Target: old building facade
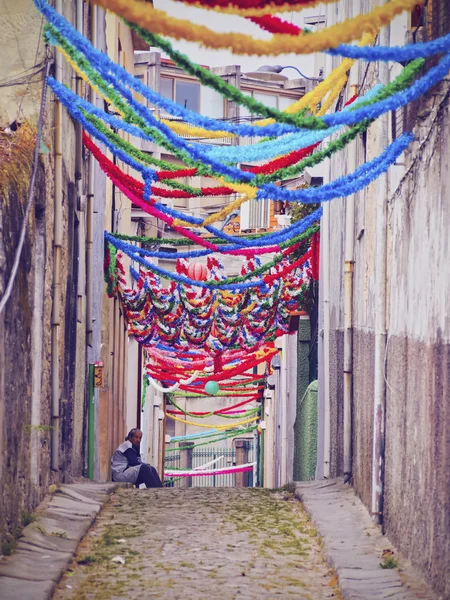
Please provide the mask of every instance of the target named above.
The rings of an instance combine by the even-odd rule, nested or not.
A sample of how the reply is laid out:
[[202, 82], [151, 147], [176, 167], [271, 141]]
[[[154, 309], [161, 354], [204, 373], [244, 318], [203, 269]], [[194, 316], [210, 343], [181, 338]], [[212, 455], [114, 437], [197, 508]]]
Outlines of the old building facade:
[[[388, 173], [361, 193], [335, 201], [325, 208], [321, 231], [321, 328], [319, 356], [319, 477], [346, 476], [373, 516], [398, 547], [411, 560], [437, 592], [448, 598], [449, 582], [450, 483], [449, 408], [450, 281], [448, 236], [445, 229], [450, 217], [448, 200], [450, 89], [447, 79], [406, 110], [383, 116], [346, 151], [346, 159], [331, 160], [325, 177], [331, 181], [370, 160], [404, 131], [412, 131], [416, 139]], [[379, 45], [394, 45], [434, 38], [450, 32], [449, 4], [435, 0], [411, 17], [401, 16], [379, 34]], [[388, 84], [404, 66], [394, 62], [375, 68], [363, 62], [352, 72], [347, 94], [364, 93], [375, 84]], [[327, 25], [354, 14], [370, 9], [376, 2], [341, 2], [327, 8]], [[434, 63], [427, 62], [418, 77], [423, 76]]]

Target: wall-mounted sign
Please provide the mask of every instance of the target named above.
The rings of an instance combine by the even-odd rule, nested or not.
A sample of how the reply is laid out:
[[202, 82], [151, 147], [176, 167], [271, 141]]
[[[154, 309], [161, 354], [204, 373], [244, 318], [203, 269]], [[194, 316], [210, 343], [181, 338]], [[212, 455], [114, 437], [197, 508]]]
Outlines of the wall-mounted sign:
[[94, 363], [94, 387], [97, 388], [104, 388], [104, 365], [103, 361], [98, 361]]

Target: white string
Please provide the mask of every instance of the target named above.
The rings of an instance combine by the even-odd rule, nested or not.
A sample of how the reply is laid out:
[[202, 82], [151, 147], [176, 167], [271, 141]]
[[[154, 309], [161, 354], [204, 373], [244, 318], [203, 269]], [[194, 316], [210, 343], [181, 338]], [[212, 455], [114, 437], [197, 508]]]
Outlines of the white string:
[[148, 376], [151, 384], [156, 390], [165, 393], [170, 393], [177, 390], [180, 385], [190, 385], [197, 377], [199, 373], [198, 371], [195, 371], [193, 375], [189, 379], [185, 380], [181, 380], [170, 387], [166, 388], [161, 386], [150, 376]]

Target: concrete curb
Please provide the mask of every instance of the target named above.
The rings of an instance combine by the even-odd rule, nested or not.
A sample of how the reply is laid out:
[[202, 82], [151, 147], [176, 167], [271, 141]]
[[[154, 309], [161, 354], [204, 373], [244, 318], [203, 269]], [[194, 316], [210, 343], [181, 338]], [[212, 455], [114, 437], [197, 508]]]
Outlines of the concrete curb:
[[305, 507], [324, 542], [324, 553], [327, 560], [337, 573], [343, 600], [379, 600], [383, 599], [402, 600], [434, 600], [435, 598], [427, 587], [402, 565], [402, 569], [382, 569], [380, 565], [382, 561], [381, 554], [384, 549], [392, 549], [392, 545], [373, 522], [364, 506], [350, 485], [344, 485], [343, 480], [330, 480], [295, 483], [295, 494]]
[[104, 483], [84, 482], [60, 486], [54, 494], [45, 498], [37, 510], [38, 520], [24, 528], [15, 553], [0, 560], [0, 600], [49, 600], [52, 596], [57, 584], [70, 564], [79, 543], [94, 522], [103, 505], [109, 500], [110, 494], [121, 484], [113, 483]]

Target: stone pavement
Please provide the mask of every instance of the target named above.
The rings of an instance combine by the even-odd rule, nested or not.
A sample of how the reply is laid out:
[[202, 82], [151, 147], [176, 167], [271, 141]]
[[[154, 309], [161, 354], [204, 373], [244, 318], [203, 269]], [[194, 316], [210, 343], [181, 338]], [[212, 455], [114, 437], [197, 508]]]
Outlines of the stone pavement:
[[298, 600], [320, 600], [339, 596], [335, 575], [324, 561], [317, 535], [300, 503], [289, 493], [247, 488], [166, 488], [145, 490], [119, 489], [99, 516], [96, 523], [79, 547], [75, 560], [58, 587], [54, 600], [98, 600], [140, 598], [162, 598], [166, 600], [210, 600], [294, 598]]
[[[423, 582], [416, 577], [409, 566], [403, 562], [387, 539], [373, 522], [367, 510], [356, 495], [352, 487], [344, 484], [342, 480], [304, 482], [296, 484], [295, 495], [299, 498], [310, 515], [324, 542], [324, 553], [328, 562], [336, 571], [343, 600], [370, 600], [374, 599], [411, 600], [423, 599], [430, 600], [435, 598]], [[381, 568], [383, 551], [398, 563], [399, 568]]]
[[87, 482], [61, 486], [39, 506], [37, 513], [38, 519], [24, 529], [15, 553], [9, 557], [0, 557], [0, 600], [46, 600], [51, 598], [57, 583], [71, 562], [79, 542], [84, 536], [94, 521], [104, 502], [108, 500], [110, 493], [117, 488], [117, 484], [100, 484]]

